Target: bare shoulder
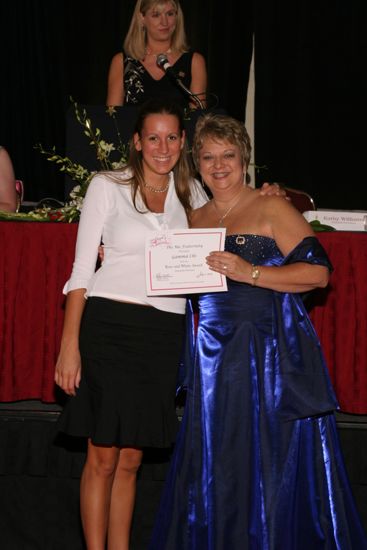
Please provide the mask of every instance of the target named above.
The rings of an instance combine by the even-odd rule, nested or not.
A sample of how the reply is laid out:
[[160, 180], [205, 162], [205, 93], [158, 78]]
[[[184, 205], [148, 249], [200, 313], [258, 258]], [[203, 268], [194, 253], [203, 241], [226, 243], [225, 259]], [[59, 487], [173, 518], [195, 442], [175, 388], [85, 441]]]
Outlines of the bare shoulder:
[[3, 159], [10, 159], [10, 157], [6, 149], [2, 146], [0, 146], [0, 157]]
[[287, 212], [298, 212], [294, 207], [291, 202], [287, 200], [282, 196], [274, 194], [270, 195], [264, 195], [260, 193], [260, 190], [256, 190], [258, 191], [258, 196], [259, 204], [262, 204], [264, 208], [266, 208], [269, 212], [274, 214], [278, 213], [283, 214]]
[[280, 249], [284, 252], [288, 252], [299, 242], [305, 237], [314, 235], [313, 229], [304, 217], [290, 202], [279, 196], [275, 196], [264, 197], [264, 216], [270, 225], [271, 231]]
[[279, 200], [286, 202], [282, 197], [274, 193], [264, 194], [262, 188], [258, 188], [246, 187], [251, 193], [251, 198], [252, 202], [256, 207], [262, 211], [267, 208], [270, 210], [276, 206]]
[[193, 53], [192, 62], [192, 67], [194, 67], [196, 69], [202, 69], [206, 70], [206, 64], [205, 59], [203, 55], [197, 52], [195, 52]]
[[205, 221], [208, 209], [208, 202], [201, 207], [195, 209], [191, 211], [190, 218], [190, 227], [203, 227], [203, 221], [205, 227]]
[[6, 149], [2, 146], [1, 145], [0, 150], [1, 168], [8, 171], [12, 170], [13, 168], [12, 162], [9, 154]]
[[106, 105], [112, 106], [116, 106], [123, 105], [124, 99], [124, 81], [123, 77], [124, 69], [124, 60], [122, 52], [119, 52], [113, 56], [110, 66], [108, 75], [107, 96], [106, 101]]
[[202, 216], [206, 212], [207, 208], [207, 204], [204, 204], [204, 205], [198, 208], [193, 209], [192, 211], [191, 218], [192, 220], [196, 220]]
[[124, 56], [122, 52], [117, 52], [112, 58], [110, 66], [111, 69], [116, 69], [120, 68], [122, 69], [124, 61]]

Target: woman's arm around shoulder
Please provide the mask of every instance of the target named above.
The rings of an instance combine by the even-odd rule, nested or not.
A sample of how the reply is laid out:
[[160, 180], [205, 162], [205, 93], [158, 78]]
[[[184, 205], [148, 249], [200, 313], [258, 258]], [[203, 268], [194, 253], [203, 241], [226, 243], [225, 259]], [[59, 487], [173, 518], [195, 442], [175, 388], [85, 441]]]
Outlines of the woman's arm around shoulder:
[[190, 90], [193, 94], [197, 95], [203, 104], [204, 108], [206, 105], [207, 75], [206, 63], [204, 57], [200, 54], [198, 52], [194, 52], [192, 59], [191, 68], [191, 79]]
[[108, 77], [108, 84], [106, 104], [108, 106], [122, 106], [124, 102], [124, 60], [123, 53], [119, 52], [113, 56], [110, 66]]
[[264, 182], [259, 189], [260, 191], [260, 195], [266, 196], [269, 195], [274, 195], [281, 196], [287, 199], [287, 200], [291, 200], [287, 197], [285, 190], [281, 188], [279, 184], [275, 182], [271, 183], [267, 182]]

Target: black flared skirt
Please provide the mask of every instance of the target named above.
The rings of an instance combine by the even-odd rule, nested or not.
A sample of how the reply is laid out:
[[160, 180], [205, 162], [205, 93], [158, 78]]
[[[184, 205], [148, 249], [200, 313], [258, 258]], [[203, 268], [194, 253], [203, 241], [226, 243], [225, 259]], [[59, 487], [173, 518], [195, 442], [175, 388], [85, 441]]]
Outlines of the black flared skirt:
[[61, 415], [59, 422], [59, 430], [73, 436], [90, 438], [95, 445], [166, 448], [173, 444], [177, 429], [177, 419], [174, 402], [178, 367], [181, 354], [185, 316], [158, 310], [152, 307], [120, 302], [98, 297], [88, 298], [83, 316], [80, 335], [80, 347], [82, 362], [82, 374], [80, 386], [75, 397], [70, 398]]

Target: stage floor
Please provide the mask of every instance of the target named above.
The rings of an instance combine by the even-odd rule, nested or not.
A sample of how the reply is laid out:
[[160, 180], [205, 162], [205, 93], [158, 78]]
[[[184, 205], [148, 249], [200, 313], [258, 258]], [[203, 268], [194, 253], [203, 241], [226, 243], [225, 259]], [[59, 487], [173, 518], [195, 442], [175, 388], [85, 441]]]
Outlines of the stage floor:
[[[85, 441], [58, 437], [55, 424], [62, 408], [57, 405], [45, 405], [37, 401], [0, 404], [0, 516], [1, 550], [85, 550], [79, 517], [79, 480], [85, 457]], [[152, 451], [146, 454], [138, 478], [136, 507], [133, 526], [131, 550], [146, 550], [169, 460], [169, 453]], [[347, 469], [359, 511], [367, 531], [367, 416], [337, 414], [338, 429]]]

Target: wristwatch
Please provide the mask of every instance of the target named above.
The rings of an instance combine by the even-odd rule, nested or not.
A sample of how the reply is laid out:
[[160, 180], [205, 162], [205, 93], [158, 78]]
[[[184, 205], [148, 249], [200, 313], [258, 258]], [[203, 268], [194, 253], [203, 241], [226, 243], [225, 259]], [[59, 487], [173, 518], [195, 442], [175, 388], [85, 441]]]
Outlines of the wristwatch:
[[251, 274], [252, 281], [252, 285], [255, 286], [258, 278], [260, 277], [260, 269], [258, 266], [254, 265], [252, 265]]

